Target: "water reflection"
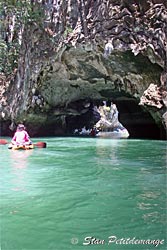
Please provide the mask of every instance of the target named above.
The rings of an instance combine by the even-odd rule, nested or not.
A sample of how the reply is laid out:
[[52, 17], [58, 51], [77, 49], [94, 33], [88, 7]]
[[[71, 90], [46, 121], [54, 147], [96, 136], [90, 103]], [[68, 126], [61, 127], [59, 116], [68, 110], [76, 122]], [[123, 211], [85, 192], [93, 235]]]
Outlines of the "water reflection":
[[11, 190], [16, 191], [26, 192], [26, 170], [28, 162], [28, 159], [32, 152], [31, 150], [20, 151], [16, 151], [12, 150], [10, 153], [11, 160], [12, 164], [11, 163], [12, 171], [12, 175], [13, 177], [12, 182], [12, 186]]
[[[98, 158], [98, 160], [105, 160], [107, 164], [107, 160], [108, 162], [108, 164], [112, 164], [113, 167], [117, 168], [116, 166], [120, 165], [120, 154], [122, 150], [122, 149], [127, 147], [127, 140], [123, 140], [105, 139], [100, 139], [96, 141], [96, 151]], [[103, 161], [102, 163], [104, 163]]]
[[32, 151], [30, 150], [19, 151], [15, 150], [11, 150], [11, 154], [10, 154], [12, 162], [12, 167], [13, 165], [14, 169], [22, 169], [26, 168], [28, 160], [28, 158], [32, 153]]

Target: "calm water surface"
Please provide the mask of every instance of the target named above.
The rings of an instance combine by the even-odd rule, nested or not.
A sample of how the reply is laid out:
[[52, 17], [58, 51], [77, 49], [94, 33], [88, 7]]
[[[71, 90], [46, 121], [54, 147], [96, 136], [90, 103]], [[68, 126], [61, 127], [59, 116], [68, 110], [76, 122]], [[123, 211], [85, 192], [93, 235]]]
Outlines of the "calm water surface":
[[[0, 234], [1, 250], [66, 250], [70, 249], [77, 250], [101, 250], [110, 249], [119, 250], [124, 249], [128, 250], [167, 249], [166, 242], [166, 148], [166, 141], [128, 140], [119, 140], [88, 138], [43, 138], [42, 140], [47, 142], [48, 147], [44, 149], [36, 149], [29, 151], [16, 151], [8, 150], [6, 146], [0, 145]], [[139, 240], [160, 240], [161, 244], [156, 247], [152, 244], [139, 244]]]

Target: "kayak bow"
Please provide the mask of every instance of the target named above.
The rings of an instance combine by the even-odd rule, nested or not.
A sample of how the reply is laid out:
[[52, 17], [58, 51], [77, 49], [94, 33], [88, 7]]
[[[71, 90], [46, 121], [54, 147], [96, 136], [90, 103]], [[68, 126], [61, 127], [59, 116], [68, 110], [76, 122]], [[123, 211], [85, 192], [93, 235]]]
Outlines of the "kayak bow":
[[21, 150], [19, 149], [24, 150], [29, 150], [34, 148], [34, 145], [33, 144], [29, 145], [15, 145], [9, 144], [8, 149], [17, 150]]

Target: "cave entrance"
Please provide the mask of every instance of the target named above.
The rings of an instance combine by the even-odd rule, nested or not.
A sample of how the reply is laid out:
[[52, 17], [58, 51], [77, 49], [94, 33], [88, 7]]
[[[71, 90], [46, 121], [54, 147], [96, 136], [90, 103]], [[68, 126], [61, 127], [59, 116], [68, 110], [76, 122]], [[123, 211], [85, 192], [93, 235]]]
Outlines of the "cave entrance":
[[[139, 139], [165, 139], [165, 129], [157, 125], [152, 117], [148, 111], [144, 107], [139, 105], [139, 103], [136, 99], [128, 97], [117, 97], [111, 100], [105, 98], [106, 102], [110, 107], [111, 102], [116, 104], [119, 114], [118, 118], [120, 123], [127, 129], [130, 135], [130, 138]], [[68, 133], [72, 131], [76, 128], [80, 128], [79, 129], [83, 127], [90, 128], [99, 120], [98, 114], [94, 113], [94, 106], [104, 105], [102, 100], [91, 101], [85, 100], [79, 100], [69, 105], [78, 109], [80, 114], [68, 116], [66, 119], [67, 129]]]
[[163, 127], [159, 127], [155, 122], [152, 116], [151, 115], [144, 107], [140, 106], [136, 100], [131, 98], [127, 99], [121, 98], [115, 100], [115, 103], [119, 112], [119, 121], [126, 127], [129, 132], [130, 136], [130, 138], [147, 139], [165, 139], [165, 130]]

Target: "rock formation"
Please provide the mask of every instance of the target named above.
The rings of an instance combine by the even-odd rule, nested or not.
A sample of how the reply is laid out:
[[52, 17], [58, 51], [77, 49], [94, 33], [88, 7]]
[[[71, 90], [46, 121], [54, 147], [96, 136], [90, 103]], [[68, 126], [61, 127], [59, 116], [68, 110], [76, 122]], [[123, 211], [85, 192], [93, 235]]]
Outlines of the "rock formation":
[[118, 116], [118, 112], [117, 108], [115, 104], [111, 103], [111, 105], [109, 106], [106, 105], [106, 102], [104, 102], [104, 105], [97, 108], [97, 112], [99, 112], [100, 116], [100, 117], [99, 121], [95, 124], [96, 128], [100, 130], [105, 132], [112, 131], [115, 129], [120, 128], [118, 127], [123, 127], [121, 123], [119, 121]]
[[5, 79], [4, 73], [0, 75], [1, 86], [0, 100], [1, 134], [9, 134], [9, 126], [12, 130], [18, 122], [24, 122], [30, 131], [30, 135], [56, 135], [65, 134], [74, 130], [77, 124], [81, 127], [86, 126], [93, 126], [97, 119], [93, 112], [93, 108], [105, 100], [116, 104], [120, 115], [119, 120], [129, 131], [132, 137], [164, 138], [167, 125], [167, 93], [166, 89], [167, 81], [167, 34], [166, 30], [167, 16], [167, 0], [147, 0], [143, 1], [131, 0], [116, 0], [94, 1], [90, 0], [50, 1], [33, 1], [33, 8], [42, 8], [45, 14], [41, 26], [36, 22], [32, 22], [26, 25], [22, 34], [20, 54], [18, 67], [9, 79]]

